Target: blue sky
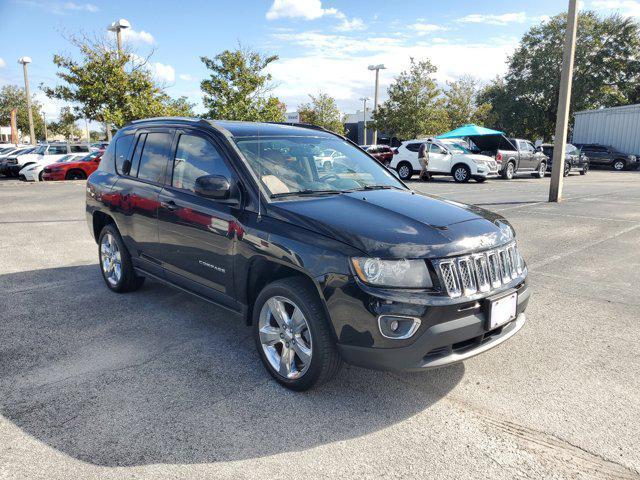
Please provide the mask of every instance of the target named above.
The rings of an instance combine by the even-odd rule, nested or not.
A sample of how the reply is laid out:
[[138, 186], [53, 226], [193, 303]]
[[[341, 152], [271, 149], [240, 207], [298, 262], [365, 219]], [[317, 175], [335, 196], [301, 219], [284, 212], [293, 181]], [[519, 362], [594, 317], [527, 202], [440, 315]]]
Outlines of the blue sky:
[[[410, 55], [416, 58], [429, 57], [439, 69], [437, 77], [441, 83], [469, 73], [484, 82], [504, 72], [506, 59], [527, 29], [566, 8], [566, 1], [550, 0], [524, 1], [488, 0], [481, 2], [466, 0], [433, 1], [429, 0], [310, 0], [163, 1], [98, 1], [0, 0], [0, 85], [10, 83], [22, 85], [22, 74], [16, 59], [24, 55], [31, 56], [30, 77], [33, 91], [40, 83], [57, 84], [52, 58], [54, 53], [76, 53], [62, 35], [81, 32], [101, 34], [109, 23], [119, 18], [127, 18], [133, 27], [125, 41], [142, 55], [153, 51], [152, 66], [156, 77], [168, 86], [166, 91], [173, 96], [186, 95], [201, 108], [200, 81], [208, 74], [199, 59], [201, 55], [212, 56], [223, 50], [241, 44], [268, 54], [278, 54], [281, 59], [271, 67], [276, 94], [293, 110], [311, 94], [325, 92], [335, 97], [343, 112], [353, 112], [360, 106], [359, 97], [373, 97], [373, 74], [366, 69], [370, 63], [384, 63], [387, 67], [382, 76], [382, 100], [386, 85], [408, 64]], [[640, 17], [640, 0], [583, 0], [580, 7], [607, 13], [615, 12]], [[46, 98], [39, 92], [49, 118], [55, 117], [63, 104]]]

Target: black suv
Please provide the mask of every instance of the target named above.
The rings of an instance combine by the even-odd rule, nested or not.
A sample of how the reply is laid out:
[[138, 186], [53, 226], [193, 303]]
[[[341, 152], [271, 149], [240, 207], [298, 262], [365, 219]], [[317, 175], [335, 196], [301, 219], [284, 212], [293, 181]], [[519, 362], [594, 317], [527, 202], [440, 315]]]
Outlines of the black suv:
[[[504, 218], [481, 209], [416, 194], [363, 150], [336, 134], [306, 126], [174, 118], [162, 118], [134, 122], [117, 133], [87, 184], [87, 220], [98, 245], [101, 272], [107, 286], [116, 293], [137, 290], [147, 277], [165, 282], [243, 316], [253, 329], [257, 351], [270, 374], [286, 387], [300, 391], [329, 380], [343, 361], [376, 369], [421, 370], [459, 362], [498, 345], [515, 334], [525, 323], [524, 311], [529, 299], [526, 266], [516, 247], [513, 229]], [[318, 171], [314, 157], [329, 148], [341, 153], [331, 172]]]
[[581, 152], [588, 157], [589, 161], [592, 166], [605, 166], [613, 168], [614, 170], [621, 171], [630, 168], [637, 168], [637, 159], [635, 155], [628, 155], [617, 150], [615, 148], [598, 144], [588, 144], [576, 143], [575, 146], [581, 149]]

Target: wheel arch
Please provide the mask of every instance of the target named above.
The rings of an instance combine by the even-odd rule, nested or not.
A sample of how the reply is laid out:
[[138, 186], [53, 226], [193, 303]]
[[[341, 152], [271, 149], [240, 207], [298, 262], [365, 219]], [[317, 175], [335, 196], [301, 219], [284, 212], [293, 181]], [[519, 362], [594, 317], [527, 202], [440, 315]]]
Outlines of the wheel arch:
[[65, 179], [68, 179], [71, 174], [74, 173], [79, 173], [85, 178], [87, 178], [87, 174], [82, 169], [78, 168], [71, 168], [73, 169], [69, 169], [65, 174]]
[[117, 228], [118, 228], [116, 223], [114, 219], [109, 215], [103, 212], [98, 210], [93, 213], [92, 218], [92, 229], [95, 241], [98, 243], [100, 233], [105, 226], [109, 224], [113, 224]]

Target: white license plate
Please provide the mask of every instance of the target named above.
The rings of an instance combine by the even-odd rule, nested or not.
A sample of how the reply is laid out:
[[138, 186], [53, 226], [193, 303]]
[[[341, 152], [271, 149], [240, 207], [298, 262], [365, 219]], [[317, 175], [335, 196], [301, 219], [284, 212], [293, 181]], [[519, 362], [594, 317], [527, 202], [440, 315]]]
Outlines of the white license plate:
[[492, 330], [501, 326], [516, 318], [517, 298], [517, 291], [511, 294], [491, 301], [491, 305], [489, 326], [489, 330]]

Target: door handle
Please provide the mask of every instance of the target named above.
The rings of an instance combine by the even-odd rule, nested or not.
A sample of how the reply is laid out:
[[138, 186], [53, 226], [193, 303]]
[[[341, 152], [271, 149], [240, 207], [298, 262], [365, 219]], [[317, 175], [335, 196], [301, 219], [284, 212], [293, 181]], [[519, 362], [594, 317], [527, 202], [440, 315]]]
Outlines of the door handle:
[[174, 211], [180, 208], [173, 200], [166, 202], [161, 202], [160, 204], [162, 208], [172, 211]]

